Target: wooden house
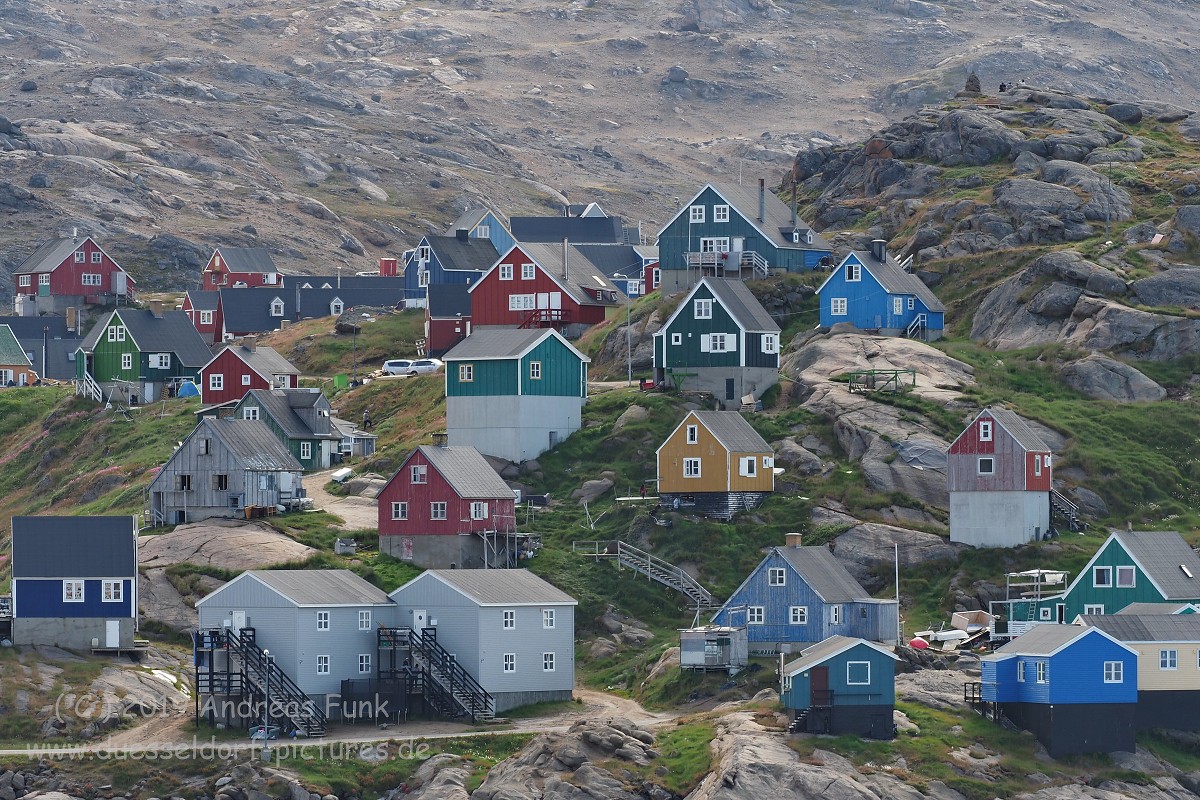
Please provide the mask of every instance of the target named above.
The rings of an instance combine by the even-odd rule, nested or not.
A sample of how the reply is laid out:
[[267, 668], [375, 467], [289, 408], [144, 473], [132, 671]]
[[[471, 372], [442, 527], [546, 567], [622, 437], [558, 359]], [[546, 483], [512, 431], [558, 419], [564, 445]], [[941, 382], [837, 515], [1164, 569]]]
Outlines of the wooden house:
[[661, 285], [661, 271], [658, 259], [647, 262], [643, 270], [643, 293], [648, 294], [657, 290]]
[[740, 407], [744, 397], [751, 395], [756, 399], [778, 382], [780, 355], [780, 328], [743, 283], [705, 277], [696, 283], [659, 331], [654, 334], [654, 374], [656, 383], [686, 390], [711, 393], [725, 408]]
[[514, 562], [517, 542], [514, 493], [475, 448], [467, 446], [434, 446], [422, 445], [409, 454], [378, 495], [378, 527], [381, 552], [424, 568], [481, 568]]
[[274, 263], [269, 251], [264, 248], [217, 247], [202, 270], [201, 290], [215, 290], [223, 288], [243, 288], [265, 286], [277, 286], [281, 284], [282, 277]]
[[491, 239], [470, 236], [470, 230], [457, 230], [454, 235], [442, 236], [428, 235], [422, 238], [405, 267], [403, 277], [403, 299], [406, 307], [421, 307], [426, 301], [426, 289], [431, 286], [450, 284], [466, 286], [478, 280], [498, 259], [499, 253]]
[[820, 301], [820, 324], [825, 328], [841, 323], [849, 323], [859, 329], [894, 336], [905, 336], [930, 341], [941, 337], [944, 325], [945, 307], [928, 287], [915, 275], [908, 271], [888, 252], [885, 240], [874, 240], [870, 252], [851, 251], [817, 290]]
[[737, 184], [707, 183], [657, 233], [663, 290], [669, 294], [690, 288], [702, 276], [733, 278], [761, 278], [775, 271], [798, 272], [812, 270], [831, 262], [832, 248], [824, 239], [765, 187], [765, 181], [760, 178], [757, 193]]
[[133, 649], [138, 617], [137, 518], [132, 516], [13, 516], [11, 577], [13, 643], [19, 645], [47, 645], [84, 651]]
[[211, 360], [201, 369], [199, 386], [203, 403], [207, 406], [234, 403], [242, 399], [248, 391], [272, 389], [297, 389], [300, 371], [272, 348], [258, 345], [254, 337], [246, 337], [239, 343], [222, 346]]
[[451, 446], [471, 446], [484, 454], [519, 462], [534, 458], [567, 438], [581, 426], [582, 407], [587, 397], [587, 371], [590, 361], [553, 328], [525, 329], [475, 326], [469, 336], [442, 356], [445, 364], [447, 430]]
[[738, 511], [757, 507], [774, 489], [773, 451], [742, 415], [735, 411], [691, 411], [657, 450], [657, 477], [660, 502], [689, 508], [707, 516], [728, 519]]
[[800, 657], [782, 666], [780, 700], [783, 707], [791, 712], [794, 720], [789, 730], [816, 734], [856, 736], [887, 740], [894, 737], [895, 663], [898, 659], [890, 650], [865, 639], [835, 635], [802, 650]]
[[10, 326], [0, 323], [0, 387], [30, 385], [38, 381], [38, 376], [26, 351], [15, 335]]
[[160, 303], [155, 302], [149, 309], [124, 308], [112, 311], [102, 318], [80, 343], [76, 355], [76, 391], [98, 401], [116, 394], [131, 403], [152, 402], [179, 385], [182, 380], [195, 381], [201, 368], [212, 359], [211, 350], [182, 311], [163, 311]]
[[450, 653], [493, 698], [495, 713], [533, 703], [571, 700], [574, 686], [574, 611], [577, 603], [572, 597], [525, 569], [427, 570], [388, 595], [397, 605], [396, 617], [399, 625], [414, 630], [432, 630], [438, 644]]
[[588, 328], [605, 320], [609, 311], [619, 306], [619, 289], [602, 275], [602, 271], [577, 245], [523, 244], [513, 246], [481, 277], [470, 286], [473, 326], [512, 326], [524, 328], [553, 328], [569, 338], [575, 338]]
[[334, 460], [334, 454], [340, 452], [342, 437], [333, 431], [330, 404], [322, 391], [316, 388], [250, 389], [234, 407], [232, 416], [237, 419], [262, 421], [307, 472], [328, 469]]
[[1074, 754], [1136, 750], [1135, 719], [1138, 696], [1138, 652], [1099, 629], [1068, 625], [1043, 625], [1033, 629], [982, 658], [979, 697], [1017, 725], [1033, 733], [1054, 759]]
[[747, 625], [751, 653], [795, 653], [807, 645], [838, 635], [894, 643], [898, 635], [898, 607], [896, 601], [872, 598], [825, 546], [802, 546], [800, 533], [788, 534], [786, 546], [773, 548], [713, 617], [714, 625]]
[[440, 284], [430, 285], [427, 290], [425, 333], [426, 341], [426, 356], [439, 357], [470, 335], [472, 322], [469, 286], [464, 284]]
[[950, 540], [980, 547], [1011, 547], [1042, 539], [1048, 534], [1050, 526], [1052, 479], [1051, 450], [1023, 419], [1009, 409], [984, 408], [950, 446], [947, 455], [947, 479], [950, 502]]
[[340, 455], [340, 462], [351, 458], [366, 458], [375, 454], [378, 436], [364, 430], [358, 425], [353, 422], [341, 419], [335, 416], [330, 416], [333, 432], [340, 440], [335, 454]]
[[187, 292], [182, 303], [182, 311], [186, 314], [193, 325], [207, 343], [214, 344], [221, 341], [224, 334], [224, 328], [220, 304], [220, 292], [215, 290], [203, 291], [192, 290]]
[[247, 509], [262, 509], [271, 514], [277, 506], [293, 504], [305, 495], [302, 485], [303, 467], [262, 420], [221, 419], [205, 417], [200, 419], [195, 430], [188, 435], [152, 480], [147, 491], [149, 503], [147, 518], [152, 525], [174, 525], [215, 517], [240, 518], [247, 515]]
[[20, 316], [35, 316], [43, 314], [65, 314], [67, 308], [77, 308], [87, 305], [116, 305], [133, 301], [136, 281], [89, 236], [51, 239], [42, 244], [12, 271], [15, 313]]
[[1077, 618], [1084, 627], [1098, 628], [1137, 652], [1136, 684], [1137, 688], [1136, 726], [1139, 731], [1161, 728], [1189, 731], [1200, 731], [1200, 717], [1196, 713], [1200, 699], [1200, 617], [1194, 613], [1158, 613], [1146, 615], [1121, 614], [1113, 615], [1085, 615]]
[[75, 354], [82, 339], [78, 324], [79, 316], [70, 317], [62, 316], [40, 316], [34, 317], [0, 316], [0, 325], [7, 325], [16, 337], [22, 351], [30, 361], [33, 371], [43, 380], [71, 381], [76, 377]]

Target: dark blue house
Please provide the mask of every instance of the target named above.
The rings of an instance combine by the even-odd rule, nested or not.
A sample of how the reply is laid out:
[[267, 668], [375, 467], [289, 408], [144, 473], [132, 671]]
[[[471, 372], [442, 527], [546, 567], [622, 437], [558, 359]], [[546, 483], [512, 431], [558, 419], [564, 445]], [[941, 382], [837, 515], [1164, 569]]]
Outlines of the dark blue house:
[[895, 696], [895, 662], [899, 659], [887, 648], [860, 638], [835, 635], [803, 651], [800, 657], [786, 664], [781, 671], [781, 705], [792, 712], [794, 719], [789, 731], [837, 735], [847, 734], [882, 739], [892, 739], [894, 734], [893, 715]]
[[1134, 751], [1138, 692], [1138, 652], [1098, 628], [1050, 624], [1040, 625], [981, 659], [981, 678], [978, 696], [985, 708], [1009, 718], [1012, 722], [1033, 733], [1053, 757], [1092, 752]]
[[773, 193], [766, 190], [764, 181], [760, 179], [757, 193], [752, 189], [735, 184], [707, 184], [658, 232], [662, 289], [666, 295], [691, 287], [702, 275], [738, 278], [762, 278], [774, 271], [801, 272], [832, 264], [832, 247]]
[[873, 641], [894, 643], [898, 635], [898, 606], [896, 601], [872, 598], [825, 546], [801, 547], [799, 534], [789, 534], [786, 547], [774, 547], [713, 617], [714, 625], [746, 625], [750, 652], [755, 653], [791, 653], [835, 635], [861, 638]]
[[133, 650], [137, 623], [137, 518], [130, 516], [20, 516], [12, 518], [12, 578], [13, 642], [18, 645], [49, 645], [82, 650]]
[[820, 324], [825, 327], [848, 322], [858, 329], [927, 340], [939, 339], [943, 332], [945, 307], [921, 280], [898, 263], [887, 251], [884, 240], [874, 240], [871, 252], [852, 251], [817, 290], [820, 300]]
[[426, 300], [426, 290], [428, 286], [442, 284], [471, 284], [480, 277], [498, 260], [500, 255], [491, 239], [471, 237], [467, 230], [458, 230], [454, 236], [425, 236], [406, 259], [403, 277], [404, 298], [406, 307], [422, 307]]

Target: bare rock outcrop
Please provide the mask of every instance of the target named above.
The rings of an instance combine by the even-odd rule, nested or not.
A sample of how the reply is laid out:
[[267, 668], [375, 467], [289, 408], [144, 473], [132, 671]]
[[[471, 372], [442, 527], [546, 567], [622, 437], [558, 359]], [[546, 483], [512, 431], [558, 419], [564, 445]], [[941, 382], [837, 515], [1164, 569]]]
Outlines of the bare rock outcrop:
[[1091, 398], [1121, 402], [1137, 402], [1162, 400], [1166, 395], [1166, 390], [1132, 366], [1098, 354], [1092, 354], [1084, 358], [1070, 363], [1062, 368], [1060, 375], [1066, 384]]
[[878, 568], [893, 564], [897, 552], [901, 568], [910, 568], [931, 561], [958, 560], [958, 549], [944, 538], [937, 535], [874, 522], [863, 522], [840, 535], [834, 541], [834, 554], [869, 591], [877, 590], [888, 581], [876, 577], [875, 573]]

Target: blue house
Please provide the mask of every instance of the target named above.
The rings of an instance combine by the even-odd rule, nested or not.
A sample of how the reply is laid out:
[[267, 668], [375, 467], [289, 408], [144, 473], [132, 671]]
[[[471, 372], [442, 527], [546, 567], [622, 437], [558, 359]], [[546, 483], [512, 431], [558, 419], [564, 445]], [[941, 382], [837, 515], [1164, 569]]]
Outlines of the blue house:
[[943, 332], [945, 307], [919, 278], [906, 270], [887, 252], [884, 240], [874, 240], [870, 252], [852, 251], [818, 289], [820, 304], [820, 324], [825, 327], [848, 322], [858, 329], [927, 340], [939, 339]]
[[805, 646], [838, 635], [883, 642], [896, 642], [898, 634], [898, 606], [895, 600], [874, 599], [850, 574], [826, 547], [801, 547], [800, 534], [788, 534], [786, 546], [772, 548], [770, 552], [714, 616], [712, 623], [725, 626], [747, 625], [750, 652], [764, 654], [797, 652]]
[[1053, 757], [1093, 752], [1134, 751], [1138, 695], [1138, 652], [1099, 628], [1068, 625], [1040, 625], [981, 659], [981, 677], [978, 700], [994, 714], [1001, 714], [1035, 735]]
[[18, 645], [48, 645], [81, 650], [133, 650], [137, 623], [137, 533], [136, 516], [18, 516], [12, 518], [12, 586], [13, 642]]
[[658, 232], [662, 288], [666, 295], [691, 287], [702, 275], [739, 278], [760, 278], [778, 270], [801, 272], [832, 264], [832, 247], [773, 193], [766, 191], [765, 181], [760, 179], [757, 193], [740, 185], [708, 183]]
[[793, 712], [794, 719], [788, 730], [833, 735], [852, 735], [891, 740], [894, 735], [893, 715], [895, 698], [895, 662], [899, 660], [890, 650], [863, 639], [836, 635], [802, 651], [801, 657], [786, 664], [781, 671], [781, 705]]
[[426, 286], [443, 284], [470, 284], [495, 263], [501, 253], [506, 252], [516, 242], [506, 225], [489, 209], [467, 209], [442, 235], [431, 235], [423, 237], [417, 247], [404, 253], [403, 276], [404, 295], [407, 307], [422, 307], [426, 299]]

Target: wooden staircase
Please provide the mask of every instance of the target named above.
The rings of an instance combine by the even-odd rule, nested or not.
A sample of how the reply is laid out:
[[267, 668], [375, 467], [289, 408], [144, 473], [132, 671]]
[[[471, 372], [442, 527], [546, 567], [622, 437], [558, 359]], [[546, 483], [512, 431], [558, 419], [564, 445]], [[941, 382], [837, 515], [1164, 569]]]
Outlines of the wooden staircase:
[[84, 372], [83, 377], [75, 379], [75, 387], [77, 396], [84, 396], [98, 403], [104, 403], [104, 394], [103, 390], [90, 374]]
[[646, 576], [650, 579], [685, 595], [698, 610], [719, 608], [722, 604], [708, 590], [681, 568], [636, 547], [620, 541], [575, 541], [572, 546], [573, 552], [596, 558], [614, 558], [621, 567], [627, 567]]
[[905, 334], [906, 337], [912, 339], [919, 339], [925, 341], [927, 337], [927, 318], [925, 313], [919, 313], [914, 318], [907, 328]]
[[1081, 531], [1087, 526], [1081, 519], [1079, 506], [1055, 489], [1050, 489], [1050, 500], [1052, 515], [1056, 514], [1062, 518], [1066, 523], [1068, 530], [1075, 532]]

